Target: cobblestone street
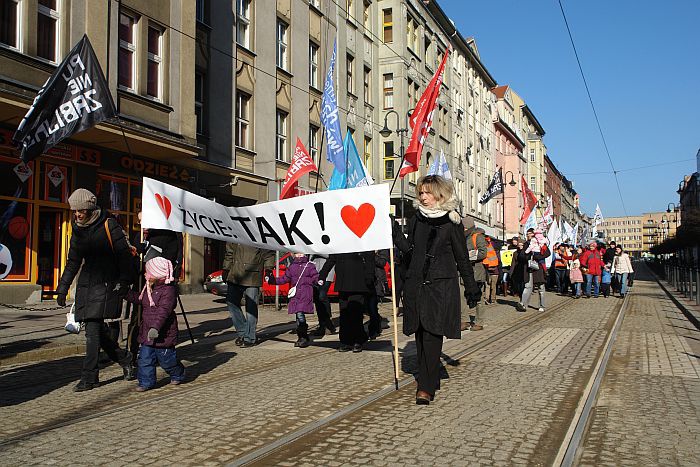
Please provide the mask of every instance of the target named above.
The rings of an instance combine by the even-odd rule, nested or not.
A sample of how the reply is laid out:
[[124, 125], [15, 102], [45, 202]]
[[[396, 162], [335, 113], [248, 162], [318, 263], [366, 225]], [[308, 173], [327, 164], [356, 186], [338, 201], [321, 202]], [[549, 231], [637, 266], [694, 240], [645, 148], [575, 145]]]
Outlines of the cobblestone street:
[[[191, 313], [198, 338], [196, 345], [183, 341], [178, 350], [190, 376], [186, 385], [171, 387], [161, 372], [161, 386], [145, 393], [135, 393], [135, 383], [121, 381], [121, 369], [114, 364], [101, 371], [102, 387], [83, 393], [71, 392], [79, 373], [81, 357], [76, 355], [49, 361], [4, 366], [0, 374], [0, 465], [141, 465], [171, 463], [181, 465], [220, 465], [245, 461], [265, 465], [552, 465], [623, 302], [619, 298], [573, 299], [548, 293], [546, 312], [517, 313], [510, 298], [486, 308], [484, 331], [463, 333], [461, 340], [447, 340], [443, 348], [445, 369], [436, 400], [427, 407], [414, 405], [415, 384], [410, 381], [415, 366], [413, 341], [400, 334], [402, 387], [393, 391], [391, 328], [359, 354], [337, 352], [337, 334], [316, 341], [307, 349], [293, 348], [290, 320], [285, 312], [265, 311], [260, 327], [268, 330], [267, 340], [252, 348], [240, 349], [232, 343], [224, 310]], [[581, 465], [698, 465], [700, 461], [700, 339], [697, 332], [649, 275], [636, 281], [581, 451]], [[382, 316], [391, 316], [390, 304], [382, 304]]]

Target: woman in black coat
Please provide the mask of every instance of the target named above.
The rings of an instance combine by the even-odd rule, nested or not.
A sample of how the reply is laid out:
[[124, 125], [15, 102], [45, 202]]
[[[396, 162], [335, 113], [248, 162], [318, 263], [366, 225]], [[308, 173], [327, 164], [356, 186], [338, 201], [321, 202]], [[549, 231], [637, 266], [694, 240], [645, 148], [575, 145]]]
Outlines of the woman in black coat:
[[351, 350], [356, 353], [362, 351], [362, 346], [368, 339], [363, 323], [363, 316], [368, 307], [371, 294], [375, 294], [375, 255], [374, 251], [330, 255], [319, 273], [319, 285], [324, 282], [331, 269], [335, 266], [335, 289], [339, 294], [339, 306], [340, 310], [339, 325], [339, 334], [340, 346], [339, 351], [346, 352]]
[[98, 209], [95, 195], [84, 189], [79, 189], [72, 193], [68, 200], [74, 215], [68, 259], [57, 288], [57, 303], [61, 306], [65, 306], [67, 293], [76, 275], [80, 271], [75, 294], [75, 320], [83, 323], [86, 337], [86, 352], [80, 382], [73, 388], [77, 392], [89, 390], [99, 385], [99, 371], [98, 366], [99, 350], [101, 346], [110, 358], [123, 366], [126, 374], [131, 355], [122, 349], [110, 338], [103, 319], [115, 319], [121, 316], [121, 303], [131, 281], [132, 259], [131, 252], [122, 228], [105, 210]]
[[430, 175], [419, 179], [416, 188], [417, 195], [416, 214], [409, 222], [407, 240], [394, 223], [394, 243], [405, 255], [408, 262], [404, 288], [404, 335], [415, 334], [418, 364], [416, 404], [428, 404], [439, 387], [440, 361], [443, 337], [460, 338], [460, 318], [461, 298], [459, 294], [459, 279], [460, 275], [465, 286], [464, 295], [471, 309], [480, 301], [481, 293], [474, 279], [472, 267], [469, 261], [460, 216], [455, 210], [457, 203], [451, 183], [439, 176]]

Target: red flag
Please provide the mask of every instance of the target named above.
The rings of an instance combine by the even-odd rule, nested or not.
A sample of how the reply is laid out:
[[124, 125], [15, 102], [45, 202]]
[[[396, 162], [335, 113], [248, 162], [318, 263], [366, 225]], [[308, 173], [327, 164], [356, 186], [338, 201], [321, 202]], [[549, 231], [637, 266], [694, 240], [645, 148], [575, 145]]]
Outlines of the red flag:
[[296, 192], [293, 188], [297, 186], [299, 177], [307, 173], [313, 171], [318, 171], [314, 163], [300, 139], [298, 137], [297, 140], [292, 162], [288, 170], [283, 188], [279, 200], [294, 197]]
[[418, 171], [422, 151], [424, 143], [428, 136], [433, 123], [433, 115], [443, 79], [445, 64], [451, 48], [448, 48], [445, 53], [440, 65], [417, 104], [409, 119], [409, 123], [413, 131], [410, 140], [399, 175], [402, 179], [407, 174], [413, 172]]
[[529, 189], [526, 180], [523, 175], [521, 178], [521, 186], [522, 190], [523, 200], [524, 209], [523, 214], [520, 220], [520, 224], [523, 225], [526, 223], [528, 218], [533, 210], [537, 204], [537, 198], [533, 191]]

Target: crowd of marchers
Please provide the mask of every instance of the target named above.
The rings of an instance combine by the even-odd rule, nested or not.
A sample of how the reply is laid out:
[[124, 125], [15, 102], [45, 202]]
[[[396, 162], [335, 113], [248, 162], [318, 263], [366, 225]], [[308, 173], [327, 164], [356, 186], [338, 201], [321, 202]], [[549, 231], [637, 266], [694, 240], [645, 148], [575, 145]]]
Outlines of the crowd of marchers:
[[[459, 339], [463, 331], [481, 331], [484, 327], [483, 316], [499, 296], [522, 312], [527, 311], [533, 294], [538, 293], [538, 311], [545, 311], [545, 288], [576, 297], [624, 296], [634, 273], [630, 259], [619, 245], [594, 242], [584, 246], [550, 243], [540, 230], [529, 229], [524, 238], [515, 237], [501, 245], [457, 212], [458, 203], [452, 183], [436, 174], [420, 178], [416, 185], [415, 214], [401, 226], [392, 219], [392, 234], [396, 271], [392, 285], [403, 322], [403, 333], [414, 336], [417, 362], [415, 403], [429, 405], [440, 388], [441, 355], [444, 338]], [[68, 199], [73, 215], [73, 229], [67, 261], [57, 289], [57, 303], [65, 307], [68, 292], [76, 276], [74, 318], [85, 330], [86, 350], [81, 377], [74, 389], [79, 392], [99, 387], [99, 348], [122, 366], [125, 380], [137, 380], [136, 391], [144, 392], [157, 386], [156, 367], [161, 365], [175, 386], [187, 381], [186, 369], [176, 355], [178, 327], [175, 311], [182, 260], [182, 235], [173, 231], [150, 229], [129, 240], [113, 215], [98, 206], [94, 193], [78, 188]], [[226, 301], [237, 347], [246, 348], [257, 346], [258, 304], [261, 284], [289, 284], [287, 312], [295, 317], [297, 339], [293, 346], [304, 348], [328, 334], [338, 333], [340, 352], [361, 353], [366, 342], [380, 336], [385, 321], [379, 313], [379, 303], [390, 294], [385, 269], [391, 253], [386, 250], [310, 256], [302, 252], [292, 252], [293, 260], [282, 275], [273, 274], [275, 252], [229, 242], [223, 264], [223, 279], [227, 282]], [[121, 350], [113, 322], [123, 317], [123, 301], [130, 302], [127, 347]], [[339, 321], [336, 327], [328, 294], [331, 283], [338, 294]], [[319, 327], [310, 332], [306, 316], [316, 313]]]

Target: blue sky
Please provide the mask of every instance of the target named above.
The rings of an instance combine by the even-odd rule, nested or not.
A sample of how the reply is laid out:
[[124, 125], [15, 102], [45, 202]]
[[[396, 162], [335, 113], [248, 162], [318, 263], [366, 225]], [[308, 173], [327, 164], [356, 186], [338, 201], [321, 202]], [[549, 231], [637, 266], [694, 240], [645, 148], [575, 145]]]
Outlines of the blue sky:
[[[617, 171], [627, 215], [665, 210], [669, 202], [677, 203], [676, 189], [683, 176], [696, 171], [695, 155], [700, 147], [700, 0], [669, 0], [665, 2], [645, 0], [562, 0], [563, 5], [614, 166]], [[583, 83], [557, 0], [507, 0], [500, 2], [465, 0], [438, 0], [439, 4], [465, 37], [475, 37], [482, 61], [499, 85], [508, 84], [526, 101], [546, 131], [545, 140], [549, 155], [561, 171], [573, 182], [581, 198], [581, 209], [592, 215], [596, 204], [600, 204], [604, 216], [625, 215], [612, 173], [583, 175], [589, 172], [612, 171]], [[653, 164], [665, 165], [635, 170], [624, 170]]]

